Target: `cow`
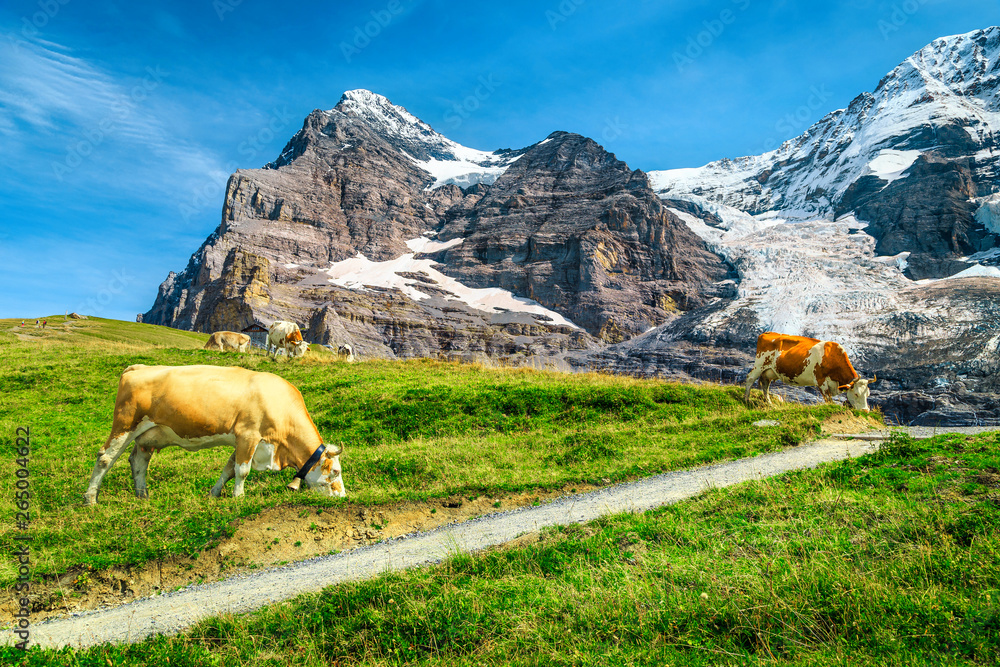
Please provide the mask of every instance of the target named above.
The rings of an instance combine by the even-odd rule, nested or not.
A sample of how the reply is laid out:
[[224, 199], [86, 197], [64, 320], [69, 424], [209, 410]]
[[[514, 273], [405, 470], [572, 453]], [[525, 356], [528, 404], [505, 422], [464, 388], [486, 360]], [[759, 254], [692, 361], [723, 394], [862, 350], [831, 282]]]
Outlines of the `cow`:
[[310, 345], [303, 340], [298, 324], [286, 321], [276, 321], [268, 327], [267, 347], [275, 360], [279, 349], [283, 349], [291, 357], [303, 356]]
[[868, 411], [869, 385], [877, 382], [877, 375], [870, 380], [859, 377], [842, 347], [839, 343], [807, 337], [765, 332], [758, 337], [754, 367], [747, 376], [745, 400], [749, 401], [751, 388], [758, 379], [765, 398], [770, 404], [769, 386], [775, 379], [795, 386], [817, 386], [827, 403], [835, 396], [844, 393], [850, 405], [856, 409]]
[[250, 336], [246, 334], [228, 331], [219, 331], [211, 334], [203, 349], [210, 350], [221, 351], [234, 350], [238, 352], [244, 353], [248, 351], [251, 340]]
[[210, 494], [219, 497], [228, 481], [235, 478], [232, 494], [236, 498], [244, 495], [244, 482], [250, 469], [279, 471], [290, 466], [299, 470], [288, 488], [298, 490], [304, 478], [307, 487], [326, 495], [345, 497], [340, 460], [341, 446], [325, 445], [305, 406], [301, 393], [287, 381], [276, 375], [239, 368], [198, 365], [171, 367], [136, 364], [127, 368], [120, 377], [111, 433], [100, 450], [84, 497], [85, 504], [94, 506], [104, 476], [131, 443], [134, 447], [129, 457], [136, 497], [147, 498], [146, 474], [153, 452], [173, 445], [191, 451], [220, 446], [235, 448]]
[[353, 347], [348, 343], [343, 343], [337, 350], [338, 358], [349, 363], [355, 361], [355, 357]]

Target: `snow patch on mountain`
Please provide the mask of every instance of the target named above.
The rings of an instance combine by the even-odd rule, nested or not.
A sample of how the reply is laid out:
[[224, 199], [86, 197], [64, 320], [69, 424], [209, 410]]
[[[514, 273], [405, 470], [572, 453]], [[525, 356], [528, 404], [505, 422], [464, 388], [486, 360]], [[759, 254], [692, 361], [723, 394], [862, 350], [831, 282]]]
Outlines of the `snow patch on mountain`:
[[1000, 195], [994, 195], [984, 199], [974, 215], [976, 221], [983, 225], [987, 230], [995, 234], [1000, 234]]
[[888, 149], [880, 150], [875, 158], [868, 163], [868, 172], [889, 183], [904, 177], [903, 173], [914, 163], [922, 151], [916, 150], [903, 151]]
[[420, 237], [406, 241], [406, 246], [415, 253], [432, 253], [451, 248], [460, 245], [464, 242], [464, 238], [457, 238], [446, 241], [434, 241], [428, 234]]
[[573, 322], [533, 300], [516, 296], [509, 291], [498, 288], [471, 288], [439, 272], [435, 267], [437, 263], [429, 259], [418, 259], [417, 254], [424, 252], [433, 252], [460, 245], [465, 240], [460, 238], [440, 243], [424, 236], [407, 241], [407, 246], [414, 251], [388, 261], [376, 262], [369, 260], [361, 252], [352, 258], [333, 263], [328, 268], [318, 269], [317, 273], [324, 274], [329, 283], [355, 290], [374, 288], [397, 289], [411, 299], [417, 301], [433, 298], [421, 289], [421, 283], [405, 274], [423, 274], [435, 288], [452, 293], [447, 299], [462, 302], [475, 309], [496, 314], [511, 311], [540, 316], [547, 324], [562, 325], [579, 329]]
[[439, 159], [432, 157], [427, 160], [419, 160], [406, 153], [418, 166], [431, 174], [436, 179], [427, 189], [432, 190], [448, 184], [454, 184], [463, 188], [469, 187], [478, 183], [490, 186], [509, 166], [510, 162], [493, 163], [491, 154], [484, 151], [479, 151], [455, 144], [456, 148], [463, 149], [455, 152], [464, 156], [454, 159]]
[[[981, 277], [1000, 278], [1000, 268], [993, 266], [986, 266], [978, 264], [971, 267], [946, 278], [938, 279], [941, 280], [950, 280], [971, 277]], [[934, 280], [917, 281], [921, 284], [932, 282], [939, 282]]]

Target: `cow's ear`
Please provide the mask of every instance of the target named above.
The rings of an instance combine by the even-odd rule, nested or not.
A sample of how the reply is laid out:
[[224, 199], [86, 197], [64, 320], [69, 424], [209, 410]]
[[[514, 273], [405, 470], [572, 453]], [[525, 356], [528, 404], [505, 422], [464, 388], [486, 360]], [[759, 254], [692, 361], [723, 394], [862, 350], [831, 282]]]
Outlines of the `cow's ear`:
[[839, 387], [839, 391], [844, 392], [849, 390], [854, 387], [853, 386], [853, 382], [852, 384], [842, 385]]

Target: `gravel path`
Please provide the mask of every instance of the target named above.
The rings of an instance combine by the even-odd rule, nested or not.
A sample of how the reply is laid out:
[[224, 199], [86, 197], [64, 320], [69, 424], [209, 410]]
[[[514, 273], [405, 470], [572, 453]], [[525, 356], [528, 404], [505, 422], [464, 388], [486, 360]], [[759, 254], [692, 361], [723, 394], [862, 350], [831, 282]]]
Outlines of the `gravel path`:
[[924, 439], [947, 433], [952, 434], [975, 435], [987, 432], [1000, 431], [1000, 426], [941, 427], [915, 426], [896, 426], [880, 430], [870, 431], [863, 434], [836, 434], [832, 437], [847, 437], [866, 440], [884, 440], [889, 438], [892, 432], [901, 431], [907, 433], [916, 439]]
[[[693, 497], [712, 487], [719, 488], [871, 452], [878, 445], [858, 440], [828, 439], [779, 452], [685, 471], [673, 472], [588, 493], [561, 498], [547, 504], [499, 513], [362, 548], [199, 586], [192, 586], [172, 593], [148, 597], [111, 609], [89, 611], [31, 626], [31, 643], [44, 647], [76, 646], [84, 647], [106, 642], [136, 642], [155, 634], [177, 633], [204, 618], [225, 613], [242, 613], [342, 582], [373, 577], [381, 573], [438, 562], [460, 552], [472, 552], [509, 542], [520, 535], [551, 526], [588, 522], [604, 515], [639, 512]], [[11, 643], [16, 640], [9, 629], [0, 635], [0, 642]]]

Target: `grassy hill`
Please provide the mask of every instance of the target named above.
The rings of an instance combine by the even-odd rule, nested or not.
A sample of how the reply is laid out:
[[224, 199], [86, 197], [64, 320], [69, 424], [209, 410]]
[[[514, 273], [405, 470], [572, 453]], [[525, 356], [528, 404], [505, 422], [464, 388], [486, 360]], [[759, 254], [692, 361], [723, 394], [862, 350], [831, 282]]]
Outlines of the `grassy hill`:
[[874, 455], [706, 493], [699, 498], [642, 514], [611, 517], [586, 525], [550, 529], [526, 544], [477, 556], [459, 555], [444, 564], [334, 587], [243, 616], [225, 616], [203, 622], [180, 636], [155, 638], [133, 645], [22, 653], [0, 647], [0, 659], [38, 665], [538, 665], [994, 665], [1000, 650], [1000, 507], [997, 496], [1000, 441], [994, 434], [975, 437], [943, 436], [922, 443], [899, 437]]
[[[791, 446], [816, 434], [821, 421], [844, 408], [784, 406], [766, 413], [783, 424], [773, 429], [753, 426], [766, 412], [745, 409], [736, 387], [684, 385], [588, 374], [577, 375], [465, 365], [432, 361], [342, 363], [332, 355], [308, 354], [303, 360], [270, 359], [265, 355], [210, 352], [200, 349], [208, 336], [151, 325], [96, 319], [66, 321], [54, 316], [46, 329], [22, 328], [17, 320], [0, 320], [0, 430], [11, 444], [17, 426], [31, 427], [31, 529], [39, 557], [34, 564], [37, 575], [57, 575], [76, 570], [140, 564], [178, 554], [193, 556], [232, 534], [234, 521], [274, 507], [384, 506], [402, 501], [556, 489], [574, 484], [602, 485], [662, 471]], [[250, 474], [245, 499], [207, 497], [229, 453], [214, 449], [193, 453], [171, 448], [155, 456], [149, 471], [150, 498], [143, 502], [134, 497], [129, 467], [124, 457], [107, 473], [97, 508], [82, 507], [82, 496], [98, 451], [109, 434], [119, 373], [134, 363], [175, 365], [196, 364], [238, 365], [278, 373], [299, 388], [325, 441], [344, 444], [343, 467], [348, 499], [331, 499], [308, 493], [291, 493], [284, 488], [294, 472]], [[11, 547], [14, 507], [5, 504], [0, 540]], [[7, 456], [0, 463], [0, 476], [13, 480], [15, 460]], [[12, 564], [0, 567], [0, 585], [9, 586], [16, 575]]]
[[[124, 322], [86, 320], [25, 332], [13, 321], [0, 321], [0, 427], [9, 446], [17, 425], [31, 426], [33, 564], [40, 579], [70, 572], [69, 594], [107, 568], [202, 552], [232, 534], [234, 524], [267, 512], [288, 510], [294, 521], [333, 510], [372, 511], [400, 502], [557, 489], [574, 484], [604, 484], [665, 470], [791, 446], [816, 434], [823, 420], [850, 418], [842, 407], [747, 409], [736, 387], [693, 386], [593, 375], [571, 375], [422, 361], [345, 364], [326, 354], [274, 362], [261, 355], [223, 354], [199, 350], [207, 336]], [[424, 664], [467, 665], [602, 664], [991, 664], [1000, 649], [1000, 445], [993, 434], [971, 438], [949, 436], [918, 444], [901, 437], [876, 455], [723, 490], [653, 512], [546, 531], [531, 543], [476, 556], [461, 555], [440, 566], [340, 586], [242, 617], [215, 618], [182, 635], [126, 646], [27, 653], [0, 647], [2, 661], [35, 665], [178, 664], [203, 665]], [[118, 374], [129, 364], [232, 364], [279, 373], [300, 388], [326, 441], [342, 442], [347, 499], [327, 499], [282, 488], [291, 474], [251, 474], [245, 499], [206, 497], [227, 453], [165, 451], [150, 465], [150, 500], [134, 499], [127, 464], [111, 469], [98, 508], [83, 508], [80, 497], [110, 425]], [[13, 508], [5, 504], [3, 547], [13, 549]], [[14, 480], [14, 456], [0, 461], [0, 474]], [[775, 429], [752, 426], [763, 417], [782, 422]], [[15, 575], [9, 567], [3, 574], [7, 587]]]
[[[325, 353], [292, 360], [200, 350], [207, 336], [147, 325], [94, 319], [67, 323], [50, 318], [47, 330], [21, 329], [17, 320], [0, 320], [0, 430], [10, 451], [17, 426], [31, 427], [31, 531], [34, 577], [75, 597], [104, 572], [182, 557], [189, 565], [265, 513], [303, 526], [324, 511], [383, 518], [398, 504], [433, 509], [485, 495], [506, 507], [533, 497], [792, 446], [816, 436], [824, 420], [853, 418], [842, 406], [747, 408], [740, 387], [696, 386], [589, 374], [573, 375], [421, 360], [346, 364]], [[998, 646], [998, 446], [994, 437], [939, 439], [929, 444], [897, 443], [889, 454], [722, 491], [660, 511], [546, 532], [538, 543], [475, 557], [461, 556], [442, 566], [347, 585], [245, 617], [213, 620], [183, 636], [127, 647], [31, 654], [31, 664], [129, 664], [142, 660], [178, 664], [731, 664], [745, 663], [828, 664], [860, 659], [867, 664], [982, 662]], [[119, 372], [133, 363], [235, 365], [277, 373], [299, 387], [326, 442], [342, 442], [346, 500], [286, 491], [292, 472], [250, 474], [244, 499], [206, 496], [229, 452], [165, 450], [150, 464], [148, 501], [135, 499], [124, 458], [106, 477], [99, 506], [83, 507], [82, 496], [98, 449], [108, 435]], [[0, 542], [8, 553], [14, 549], [14, 506], [5, 503]], [[14, 482], [16, 458], [0, 459], [0, 475]], [[9, 592], [17, 573], [5, 560], [0, 581]], [[368, 533], [377, 540], [383, 526], [368, 518]], [[781, 422], [776, 428], [753, 426], [763, 418]]]

